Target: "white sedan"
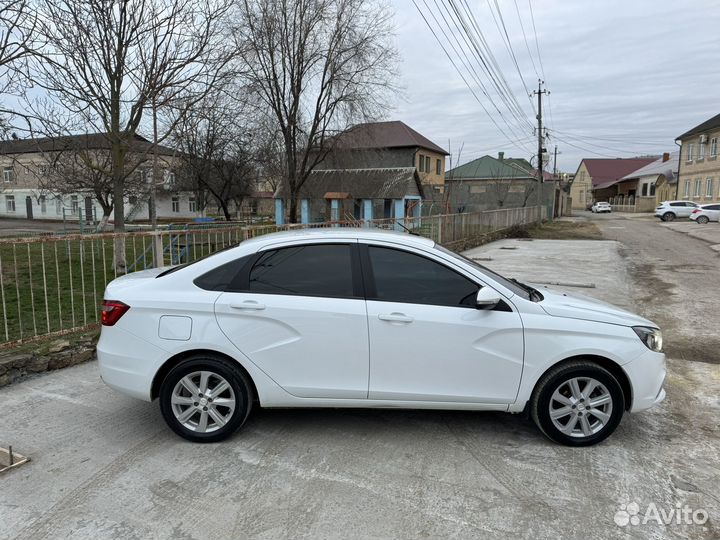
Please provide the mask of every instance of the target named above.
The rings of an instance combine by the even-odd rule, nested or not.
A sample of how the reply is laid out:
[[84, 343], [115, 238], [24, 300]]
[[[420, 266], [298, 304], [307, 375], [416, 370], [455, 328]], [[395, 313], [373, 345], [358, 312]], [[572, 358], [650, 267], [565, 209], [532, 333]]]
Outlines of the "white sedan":
[[607, 202], [595, 202], [591, 208], [592, 213], [611, 213], [612, 209], [611, 205]]
[[664, 399], [665, 360], [660, 329], [649, 320], [606, 304], [509, 280], [422, 237], [388, 232], [339, 228], [264, 235], [188, 265], [132, 273], [111, 282], [105, 291], [98, 355], [101, 376], [108, 385], [128, 395], [148, 401], [159, 399], [162, 414], [174, 432], [192, 441], [209, 442], [227, 438], [244, 423], [253, 407], [338, 407], [453, 409], [528, 413], [544, 434], [556, 442], [576, 446], [595, 444], [613, 433], [624, 413], [644, 410]]
[[692, 211], [689, 218], [699, 224], [706, 224], [710, 222], [716, 222], [720, 221], [720, 203], [715, 203], [713, 204], [708, 204], [702, 205]]

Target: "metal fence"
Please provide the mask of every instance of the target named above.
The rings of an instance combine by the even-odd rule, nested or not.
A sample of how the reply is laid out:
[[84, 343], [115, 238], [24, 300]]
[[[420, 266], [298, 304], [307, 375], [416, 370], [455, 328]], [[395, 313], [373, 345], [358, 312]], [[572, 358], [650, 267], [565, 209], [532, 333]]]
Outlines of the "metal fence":
[[[224, 226], [217, 224], [147, 232], [52, 236], [36, 238], [0, 238], [0, 301], [3, 317], [0, 329], [0, 344], [6, 344], [88, 328], [99, 323], [99, 308], [106, 285], [120, 274], [152, 268], [190, 262], [247, 239], [274, 232], [302, 228], [337, 227], [369, 227], [412, 231], [447, 246], [460, 249], [483, 236], [505, 229], [538, 221], [538, 214], [545, 218], [546, 208], [530, 207], [471, 213], [430, 216], [416, 218], [278, 225]], [[119, 271], [114, 258], [114, 248], [120, 238], [124, 239], [125, 266]]]

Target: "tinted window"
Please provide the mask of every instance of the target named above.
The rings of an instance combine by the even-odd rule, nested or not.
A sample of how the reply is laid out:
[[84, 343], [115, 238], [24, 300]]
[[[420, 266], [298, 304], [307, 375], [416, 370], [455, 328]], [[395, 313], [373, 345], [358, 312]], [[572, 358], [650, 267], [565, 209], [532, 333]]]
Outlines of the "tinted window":
[[705, 207], [705, 209], [714, 210], [720, 210], [720, 205], [709, 205]]
[[279, 249], [264, 253], [251, 269], [249, 277], [249, 292], [261, 293], [335, 297], [353, 297], [353, 285], [350, 249], [349, 245], [313, 245]]
[[675, 203], [670, 203], [670, 206], [678, 207], [685, 206], [685, 203], [681, 202], [673, 202]]
[[248, 256], [221, 265], [210, 271], [198, 277], [194, 281], [195, 285], [205, 290], [218, 291], [225, 291], [243, 267], [249, 260], [252, 256]]
[[369, 247], [369, 252], [375, 283], [377, 300], [397, 302], [451, 306], [475, 307], [475, 299], [479, 286], [461, 275], [443, 265], [423, 257], [406, 252], [387, 248]]

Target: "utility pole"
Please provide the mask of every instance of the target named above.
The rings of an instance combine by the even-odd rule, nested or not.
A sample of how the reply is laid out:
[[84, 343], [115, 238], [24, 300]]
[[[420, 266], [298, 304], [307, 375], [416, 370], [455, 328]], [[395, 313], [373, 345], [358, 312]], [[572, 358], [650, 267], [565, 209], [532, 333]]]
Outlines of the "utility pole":
[[538, 224], [542, 224], [542, 214], [540, 209], [542, 204], [543, 165], [543, 154], [545, 150], [544, 145], [544, 136], [542, 122], [542, 95], [545, 94], [549, 95], [548, 91], [542, 89], [542, 85], [545, 82], [538, 78], [538, 91], [533, 91], [533, 95], [537, 95], [538, 105], [538, 112], [537, 116], [538, 124], [537, 132], [538, 136], [537, 167], [537, 188]]
[[556, 180], [557, 178], [557, 156], [558, 152], [557, 149], [557, 145], [555, 145], [554, 150], [554, 159], [553, 172], [553, 176]]

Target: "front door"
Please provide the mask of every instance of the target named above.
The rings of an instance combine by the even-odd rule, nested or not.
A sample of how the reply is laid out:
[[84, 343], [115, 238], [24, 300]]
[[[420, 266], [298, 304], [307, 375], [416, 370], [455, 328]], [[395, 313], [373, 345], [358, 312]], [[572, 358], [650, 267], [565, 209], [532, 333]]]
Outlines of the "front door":
[[514, 402], [519, 386], [523, 362], [523, 332], [520, 317], [507, 303], [500, 304], [496, 310], [479, 310], [475, 308], [475, 298], [480, 285], [441, 262], [420, 254], [398, 249], [376, 246], [368, 246], [368, 257], [372, 272], [367, 303], [370, 338], [370, 370], [369, 399], [504, 404]]
[[369, 355], [367, 315], [359, 273], [353, 270], [355, 257], [349, 244], [328, 243], [287, 247], [265, 251], [253, 265], [243, 291], [222, 293], [215, 304], [216, 317], [222, 331], [235, 346], [279, 385], [294, 396], [313, 398], [367, 398]]

